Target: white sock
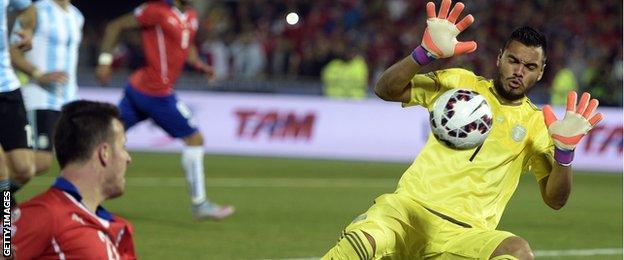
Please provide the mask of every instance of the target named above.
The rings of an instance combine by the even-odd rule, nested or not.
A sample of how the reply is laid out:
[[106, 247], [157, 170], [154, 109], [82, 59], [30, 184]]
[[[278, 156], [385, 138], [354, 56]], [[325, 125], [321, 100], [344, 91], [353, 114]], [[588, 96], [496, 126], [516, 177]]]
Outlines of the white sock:
[[204, 151], [202, 146], [186, 146], [182, 153], [182, 165], [184, 169], [189, 189], [192, 204], [197, 205], [202, 203], [206, 201], [204, 168], [203, 161]]

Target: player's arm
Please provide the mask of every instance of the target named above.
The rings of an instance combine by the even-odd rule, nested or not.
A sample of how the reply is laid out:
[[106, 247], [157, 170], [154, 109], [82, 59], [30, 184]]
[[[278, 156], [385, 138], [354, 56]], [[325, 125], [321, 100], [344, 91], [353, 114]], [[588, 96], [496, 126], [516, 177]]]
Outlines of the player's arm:
[[[375, 93], [382, 99], [389, 101], [397, 101], [406, 103], [410, 101], [411, 80], [415, 74], [419, 72], [422, 67], [437, 59], [450, 57], [476, 51], [477, 45], [474, 41], [468, 42], [458, 42], [456, 38], [458, 34], [464, 30], [474, 22], [473, 15], [467, 15], [456, 24], [460, 14], [464, 8], [464, 4], [460, 3], [455, 4], [451, 10], [451, 0], [443, 0], [437, 17], [434, 2], [428, 2], [426, 8], [428, 18], [427, 24], [421, 44], [412, 51], [411, 55], [394, 64], [384, 72], [378, 81], [375, 86]], [[430, 82], [423, 82], [423, 84], [434, 84], [433, 80]]]
[[209, 80], [213, 80], [215, 77], [215, 75], [213, 67], [204, 62], [200, 57], [197, 48], [193, 43], [189, 47], [189, 53], [186, 62], [192, 67], [199, 72], [204, 74]]
[[47, 86], [55, 84], [64, 84], [67, 82], [68, 78], [67, 74], [62, 71], [57, 71], [45, 73], [38, 68], [29, 61], [25, 56], [23, 51], [19, 48], [18, 44], [12, 44], [10, 47], [10, 51], [11, 63], [13, 67], [25, 73], [39, 84], [42, 86]]
[[540, 180], [539, 184], [542, 197], [543, 201], [551, 208], [557, 210], [563, 207], [566, 203], [569, 197], [571, 191], [572, 179], [572, 167], [554, 164], [552, 170], [548, 176]]
[[550, 106], [544, 106], [543, 110], [545, 123], [548, 129], [548, 132], [555, 145], [554, 159], [556, 163], [552, 168], [549, 176], [544, 178], [540, 182], [540, 189], [543, 199], [547, 205], [554, 209], [559, 209], [565, 205], [570, 194], [572, 181], [572, 169], [571, 165], [574, 155], [575, 148], [581, 140], [603, 117], [602, 113], [595, 113], [599, 102], [595, 99], [590, 99], [590, 93], [583, 93], [578, 106], [576, 102], [577, 98], [577, 93], [571, 90], [568, 94], [565, 117], [559, 121], [555, 115]]
[[36, 23], [36, 19], [37, 15], [35, 6], [31, 4], [30, 0], [17, 0], [13, 1], [10, 1], [10, 5], [17, 11], [17, 20], [20, 24], [20, 29], [15, 33], [20, 36], [20, 41], [16, 43], [17, 47], [22, 51], [29, 51], [32, 47], [32, 37]]
[[96, 78], [104, 85], [108, 85], [112, 71], [111, 67], [113, 60], [112, 51], [117, 43], [119, 37], [124, 30], [141, 27], [133, 11], [129, 13], [117, 18], [107, 24], [102, 40], [102, 44], [100, 54], [98, 58], [98, 65], [96, 69]]

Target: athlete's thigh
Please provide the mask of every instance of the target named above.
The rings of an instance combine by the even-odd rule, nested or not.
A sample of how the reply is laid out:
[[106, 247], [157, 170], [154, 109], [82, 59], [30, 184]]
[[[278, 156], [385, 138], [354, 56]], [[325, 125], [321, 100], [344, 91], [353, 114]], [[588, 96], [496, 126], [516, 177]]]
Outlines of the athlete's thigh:
[[179, 100], [175, 94], [163, 97], [157, 97], [151, 100], [148, 105], [149, 109], [144, 109], [148, 116], [159, 126], [172, 137], [179, 138], [183, 138], [189, 136], [197, 131], [197, 127], [193, 124], [193, 120], [191, 111], [183, 102]]
[[142, 95], [135, 90], [129, 85], [124, 88], [124, 95], [118, 106], [120, 111], [120, 116], [126, 130], [130, 128], [136, 124], [148, 118], [142, 109], [142, 103], [147, 102], [149, 97]]
[[[429, 231], [434, 229], [435, 219], [431, 219], [424, 208], [412, 200], [399, 194], [386, 194], [377, 198], [374, 205], [363, 214], [357, 217], [343, 232], [338, 244], [323, 258], [330, 259], [337, 254], [349, 253], [355, 255], [369, 256], [374, 259], [404, 259], [422, 256], [429, 237]], [[375, 245], [374, 252], [367, 238], [362, 232], [364, 232], [373, 238]]]
[[428, 249], [430, 257], [430, 259], [489, 259], [491, 255], [500, 243], [507, 238], [515, 235], [513, 233], [497, 230], [489, 230], [477, 228], [467, 228], [458, 226], [451, 223], [445, 227], [442, 227], [442, 231], [433, 239]]
[[6, 157], [8, 162], [9, 169], [13, 172], [19, 174], [27, 174], [25, 173], [33, 174], [36, 168], [35, 163], [35, 158], [34, 151], [29, 148], [20, 148], [18, 149], [14, 149], [10, 151], [5, 152]]

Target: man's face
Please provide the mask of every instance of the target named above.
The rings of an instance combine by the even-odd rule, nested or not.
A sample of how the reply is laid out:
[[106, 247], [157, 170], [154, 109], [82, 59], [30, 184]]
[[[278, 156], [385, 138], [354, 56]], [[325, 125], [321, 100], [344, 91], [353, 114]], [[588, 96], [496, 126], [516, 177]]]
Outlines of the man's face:
[[112, 127], [114, 135], [114, 140], [112, 144], [110, 158], [110, 166], [105, 177], [104, 188], [104, 192], [107, 198], [113, 198], [121, 196], [123, 194], [125, 187], [125, 173], [128, 165], [131, 161], [131, 157], [125, 148], [125, 144], [126, 140], [124, 128], [122, 124], [119, 120], [115, 119], [114, 118]]
[[498, 78], [495, 83], [495, 87], [498, 94], [504, 98], [511, 101], [517, 100], [525, 96], [526, 94], [542, 76], [544, 71], [544, 55], [542, 47], [527, 46], [517, 41], [511, 41], [507, 47], [499, 56], [497, 60]]

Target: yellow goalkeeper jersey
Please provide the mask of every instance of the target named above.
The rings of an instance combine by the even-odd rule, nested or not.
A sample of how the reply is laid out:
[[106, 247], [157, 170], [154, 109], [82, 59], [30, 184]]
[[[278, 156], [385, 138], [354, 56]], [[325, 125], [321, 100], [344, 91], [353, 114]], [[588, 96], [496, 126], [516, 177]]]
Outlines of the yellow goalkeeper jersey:
[[476, 91], [485, 97], [493, 113], [492, 129], [481, 148], [466, 150], [453, 150], [441, 143], [430, 133], [427, 141], [420, 153], [403, 175], [397, 187], [397, 193], [408, 195], [427, 208], [473, 226], [488, 229], [495, 229], [509, 200], [516, 188], [522, 172], [532, 172], [538, 181], [549, 175], [554, 161], [553, 156], [554, 147], [544, 123], [542, 112], [525, 97], [519, 105], [502, 105], [494, 94], [494, 82], [463, 69], [448, 69], [414, 76], [412, 80], [411, 100], [403, 106], [420, 105], [430, 110], [436, 98], [447, 90], [454, 88], [462, 88]]

